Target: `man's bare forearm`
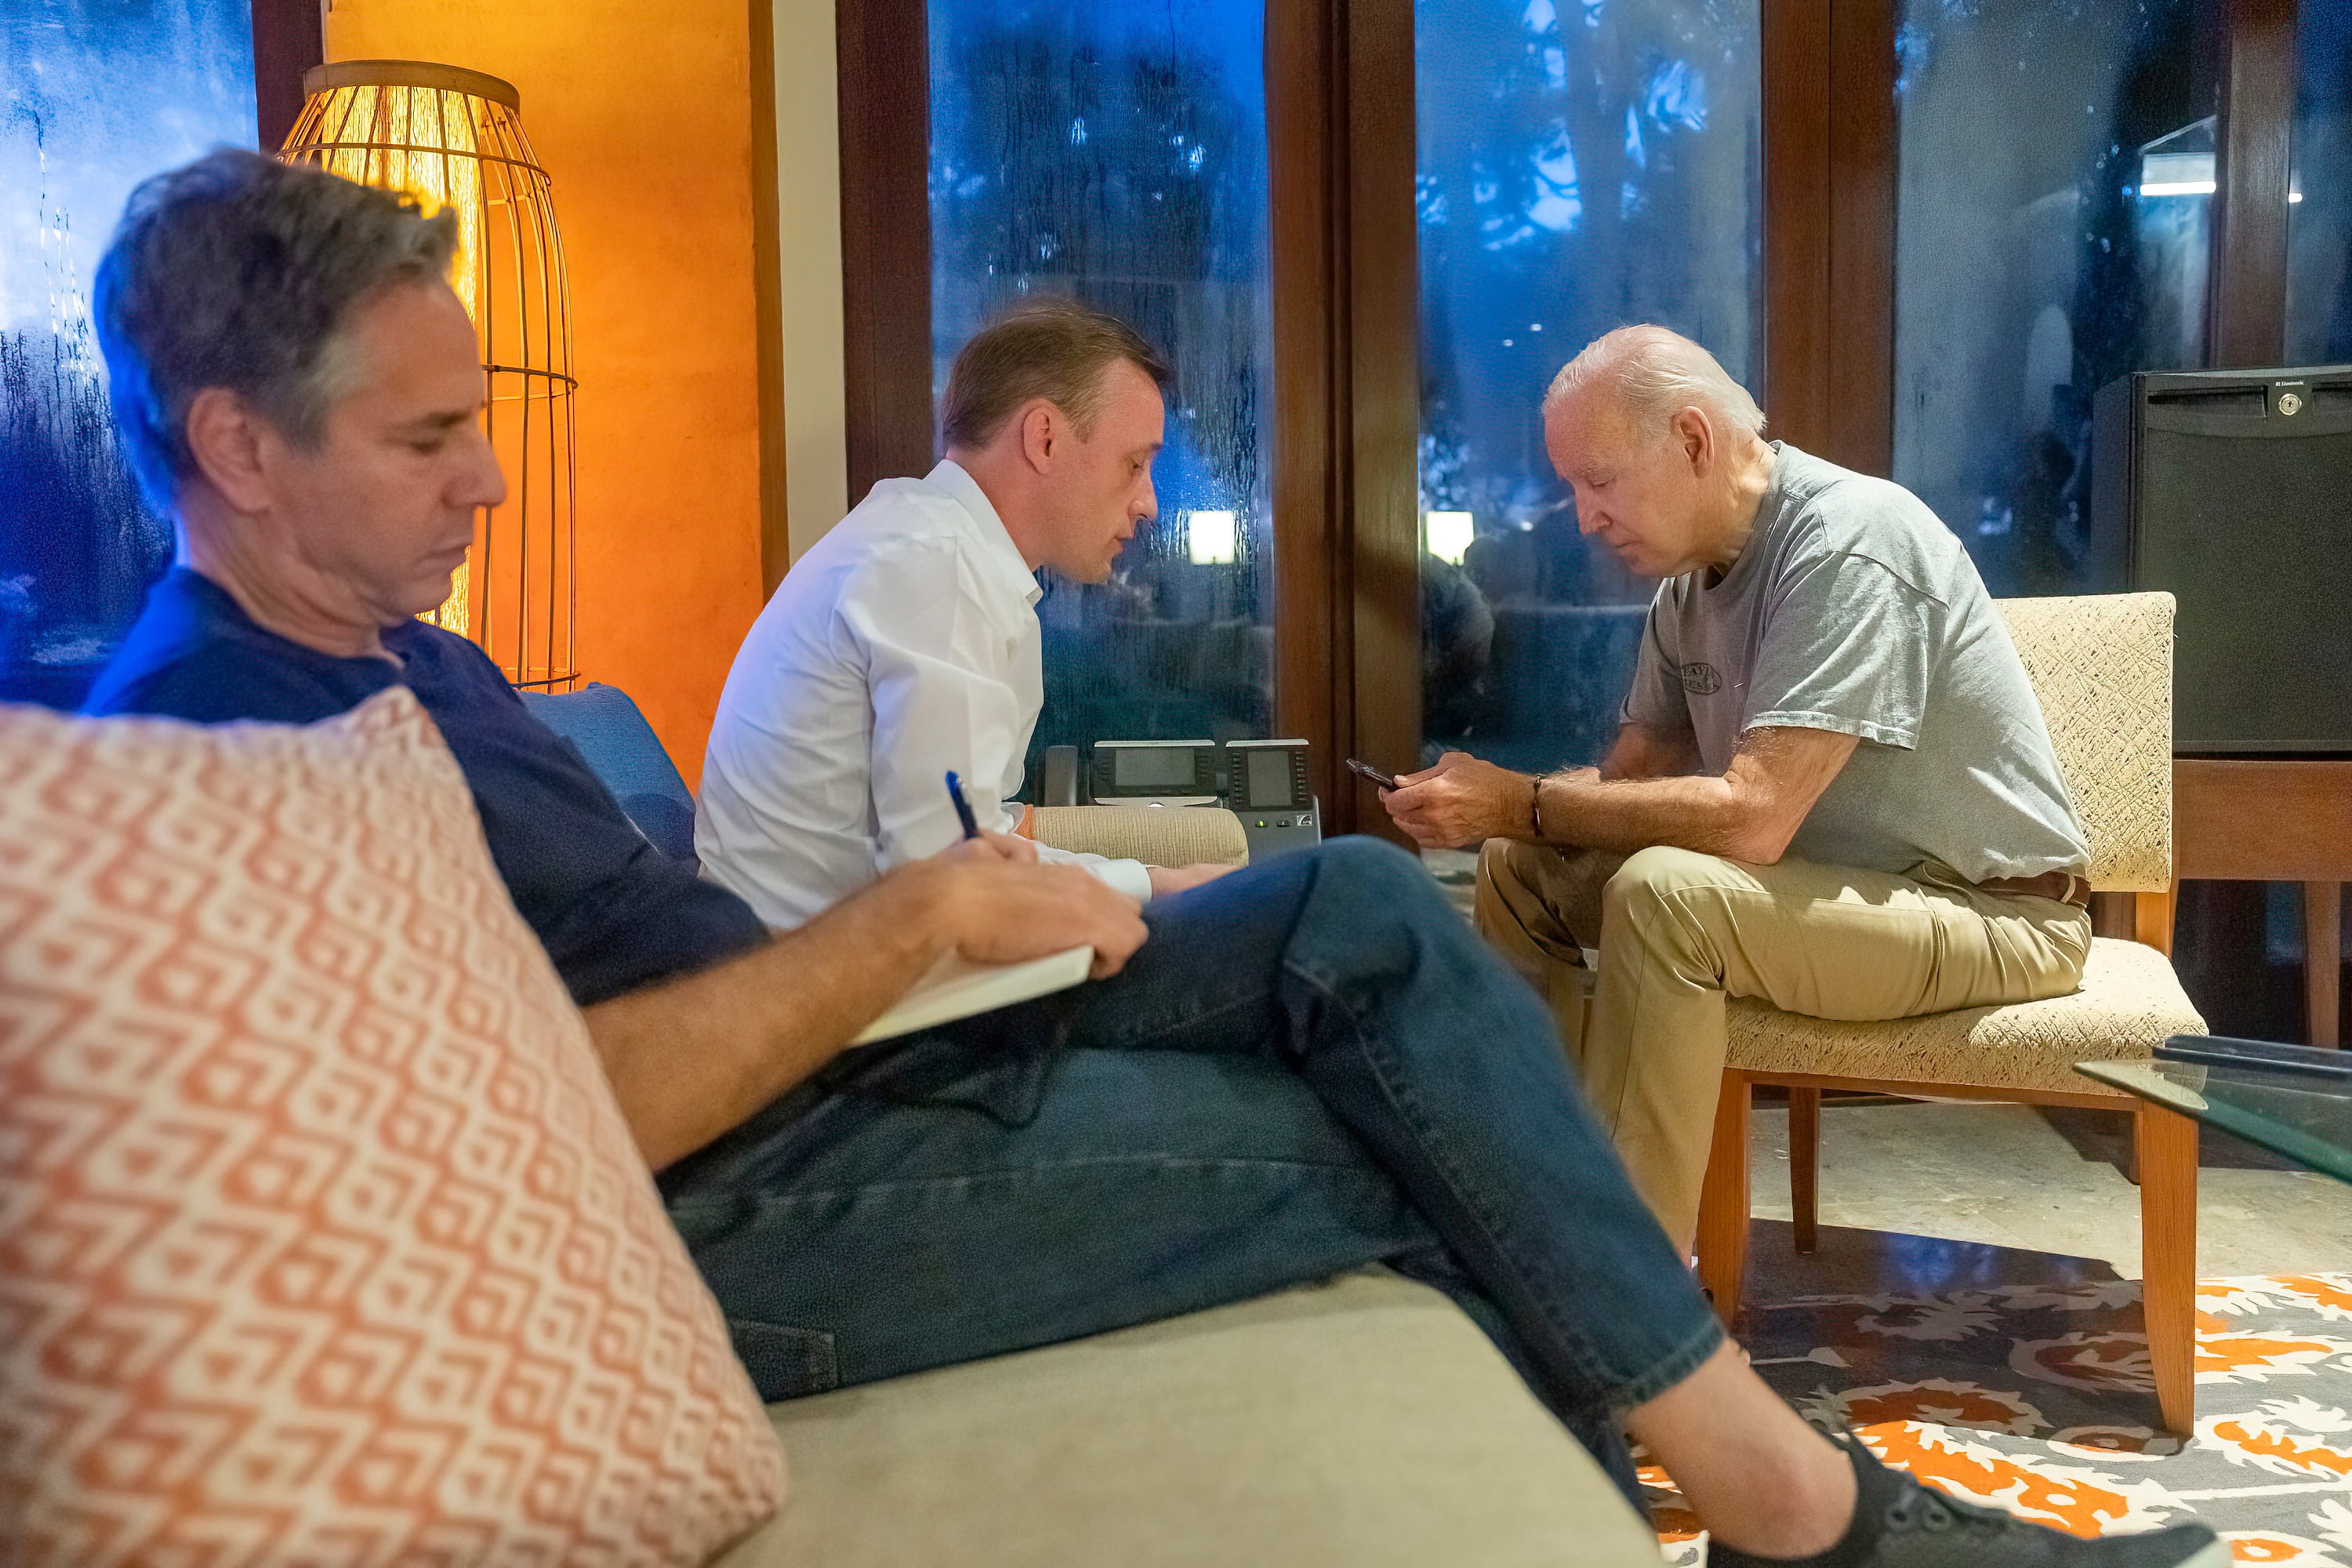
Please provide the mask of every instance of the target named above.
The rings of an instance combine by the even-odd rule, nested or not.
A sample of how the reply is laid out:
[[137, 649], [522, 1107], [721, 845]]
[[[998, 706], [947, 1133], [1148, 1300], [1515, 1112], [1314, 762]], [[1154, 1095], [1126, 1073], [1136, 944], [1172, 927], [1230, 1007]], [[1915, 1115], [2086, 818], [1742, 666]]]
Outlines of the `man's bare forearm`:
[[645, 1159], [656, 1170], [716, 1138], [818, 1070], [897, 1000], [952, 945], [947, 922], [935, 918], [922, 869], [909, 867], [845, 900], [805, 925], [713, 969], [595, 1005], [584, 1016], [595, 1047]]
[[1563, 836], [1577, 847], [1626, 854], [1660, 843], [1736, 858], [1735, 849], [1749, 847], [1746, 830], [1751, 818], [1727, 778], [1692, 773], [1698, 758], [1687, 737], [1656, 732], [1629, 722], [1622, 727], [1599, 769], [1570, 770], [1538, 781], [1547, 833]]
[[1612, 781], [1664, 778], [1693, 773], [1699, 763], [1696, 743], [1687, 733], [1658, 732], [1630, 722], [1622, 724], [1606, 757], [1598, 767], [1601, 779]]
[[[1778, 862], [1812, 806], [1850, 757], [1857, 742], [1852, 735], [1791, 727], [1751, 730], [1725, 773], [1610, 778], [1589, 770], [1549, 779], [1539, 784], [1542, 818], [1549, 836], [1581, 847], [1625, 854], [1661, 844], [1759, 865]], [[1622, 745], [1612, 751], [1611, 764], [1646, 768], [1676, 759], [1672, 752]]]
[[1734, 859], [1755, 859], [1751, 812], [1745, 809], [1730, 784], [1724, 777], [1709, 775], [1606, 778], [1591, 772], [1549, 777], [1540, 783], [1542, 816], [1550, 836], [1582, 847], [1628, 855], [1655, 845], [1667, 845]]

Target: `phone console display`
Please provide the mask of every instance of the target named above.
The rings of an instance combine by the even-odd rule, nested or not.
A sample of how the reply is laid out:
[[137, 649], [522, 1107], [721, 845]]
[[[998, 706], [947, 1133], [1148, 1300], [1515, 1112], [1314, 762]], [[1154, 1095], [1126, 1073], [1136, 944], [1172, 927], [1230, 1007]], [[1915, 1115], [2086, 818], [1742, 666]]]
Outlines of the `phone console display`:
[[1097, 801], [1125, 798], [1212, 798], [1218, 793], [1216, 745], [1209, 741], [1173, 742], [1098, 742], [1093, 749], [1093, 795]]

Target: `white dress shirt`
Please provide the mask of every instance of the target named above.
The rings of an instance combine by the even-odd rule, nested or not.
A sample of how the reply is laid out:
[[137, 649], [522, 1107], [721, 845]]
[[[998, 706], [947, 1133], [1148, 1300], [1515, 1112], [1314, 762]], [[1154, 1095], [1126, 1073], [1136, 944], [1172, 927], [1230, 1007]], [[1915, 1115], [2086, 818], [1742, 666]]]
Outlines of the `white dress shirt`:
[[[710, 733], [698, 803], [695, 843], [705, 874], [740, 895], [772, 929], [794, 928], [897, 864], [940, 852], [961, 836], [943, 776], [956, 771], [981, 826], [1011, 833], [1020, 819], [1003, 802], [1018, 789], [1043, 695], [1036, 581], [980, 485], [954, 461], [941, 461], [925, 479], [886, 479], [791, 569], [737, 654]], [[1039, 847], [1040, 858], [1076, 863], [1140, 901], [1151, 893], [1142, 864]]]

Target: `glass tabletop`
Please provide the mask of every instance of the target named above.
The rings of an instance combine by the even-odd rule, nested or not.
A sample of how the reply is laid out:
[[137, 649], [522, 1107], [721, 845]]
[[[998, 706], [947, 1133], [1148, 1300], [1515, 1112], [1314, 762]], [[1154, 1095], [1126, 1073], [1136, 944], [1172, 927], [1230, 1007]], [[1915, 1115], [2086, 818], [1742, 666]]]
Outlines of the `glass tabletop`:
[[2149, 1061], [2093, 1061], [2075, 1064], [2077, 1072], [2230, 1132], [2326, 1174], [2352, 1184], [2352, 1051], [2185, 1035], [2167, 1041]]

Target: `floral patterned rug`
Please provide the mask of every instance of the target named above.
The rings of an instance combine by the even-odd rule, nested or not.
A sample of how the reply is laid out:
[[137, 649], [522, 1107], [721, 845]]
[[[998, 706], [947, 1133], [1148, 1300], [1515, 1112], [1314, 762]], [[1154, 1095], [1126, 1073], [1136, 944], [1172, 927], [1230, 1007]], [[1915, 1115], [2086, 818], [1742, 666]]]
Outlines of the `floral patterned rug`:
[[[1740, 1335], [1759, 1371], [1812, 1420], [1856, 1427], [1878, 1454], [1949, 1492], [2089, 1536], [2200, 1518], [2231, 1542], [2237, 1562], [2310, 1568], [2352, 1568], [2352, 1274], [2220, 1279], [2200, 1284], [2197, 1431], [2187, 1441], [2160, 1433], [2134, 1281], [2059, 1287], [2011, 1286], [1932, 1296], [1817, 1296], [1748, 1309]], [[1702, 1564], [1705, 1541], [1663, 1471], [1647, 1468], [1654, 1517], [1669, 1563]]]

